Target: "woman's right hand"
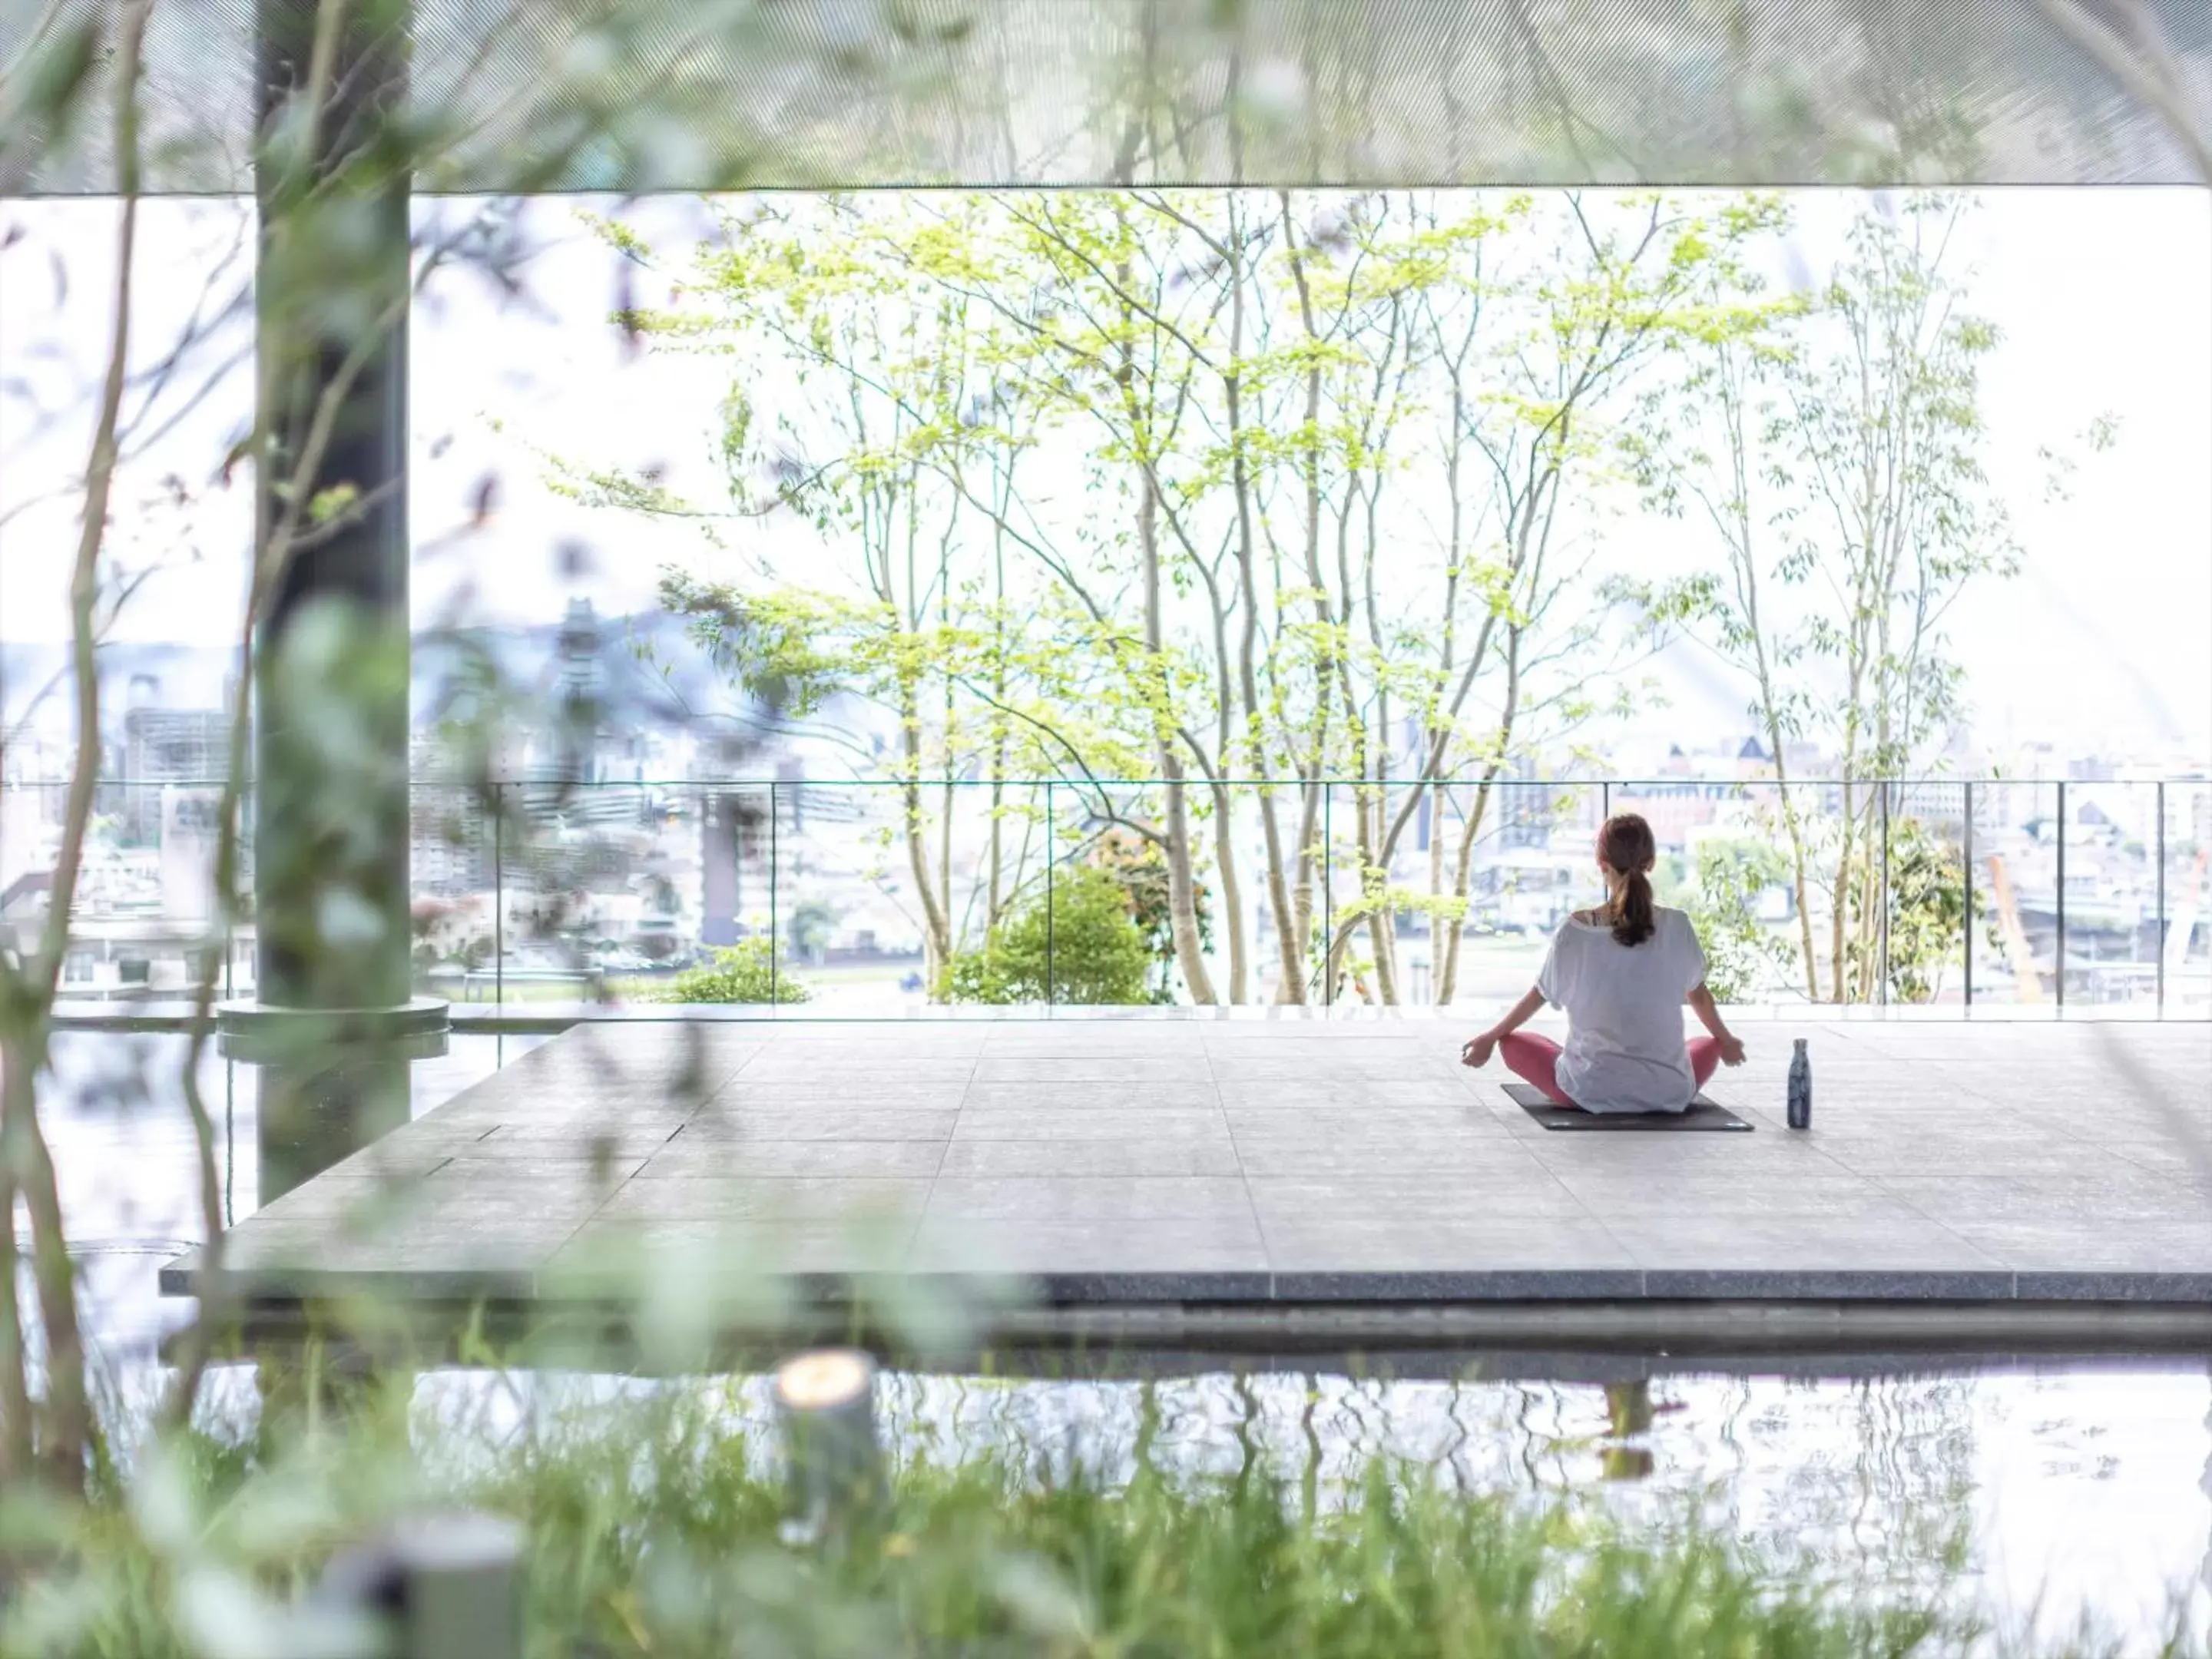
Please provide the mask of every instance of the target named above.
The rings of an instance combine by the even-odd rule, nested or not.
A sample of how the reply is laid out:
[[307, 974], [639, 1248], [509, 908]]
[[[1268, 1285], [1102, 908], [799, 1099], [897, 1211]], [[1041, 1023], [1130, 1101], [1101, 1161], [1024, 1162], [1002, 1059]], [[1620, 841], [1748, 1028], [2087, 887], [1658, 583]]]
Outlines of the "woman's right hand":
[[1487, 1064], [1496, 1046], [1497, 1039], [1492, 1033], [1485, 1032], [1470, 1040], [1463, 1046], [1462, 1056], [1463, 1064], [1473, 1068], [1480, 1069]]
[[1745, 1048], [1741, 1039], [1731, 1034], [1722, 1038], [1719, 1046], [1719, 1056], [1723, 1065], [1731, 1067], [1741, 1066], [1745, 1060]]

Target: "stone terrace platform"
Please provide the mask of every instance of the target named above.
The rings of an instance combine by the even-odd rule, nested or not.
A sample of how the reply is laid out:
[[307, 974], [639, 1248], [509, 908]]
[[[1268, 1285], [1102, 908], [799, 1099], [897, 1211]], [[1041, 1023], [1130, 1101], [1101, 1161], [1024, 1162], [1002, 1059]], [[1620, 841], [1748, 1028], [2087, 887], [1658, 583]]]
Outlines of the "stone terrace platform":
[[[240, 1224], [227, 1238], [245, 1292], [270, 1304], [365, 1290], [415, 1300], [544, 1301], [604, 1294], [644, 1249], [653, 1268], [1014, 1277], [1049, 1303], [1233, 1304], [1741, 1302], [2212, 1304], [2212, 1024], [1771, 1021], [1745, 1026], [1750, 1063], [1717, 1077], [1708, 1092], [1756, 1124], [1755, 1134], [1543, 1132], [1501, 1093], [1502, 1067], [1471, 1073], [1455, 1058], [1472, 1020], [1152, 1017], [862, 1023], [611, 1021], [579, 1026]], [[1814, 1127], [1793, 1134], [1780, 1115], [1790, 1037], [1809, 1036], [1816, 1078]], [[197, 1254], [164, 1272], [165, 1290], [191, 1291]]]

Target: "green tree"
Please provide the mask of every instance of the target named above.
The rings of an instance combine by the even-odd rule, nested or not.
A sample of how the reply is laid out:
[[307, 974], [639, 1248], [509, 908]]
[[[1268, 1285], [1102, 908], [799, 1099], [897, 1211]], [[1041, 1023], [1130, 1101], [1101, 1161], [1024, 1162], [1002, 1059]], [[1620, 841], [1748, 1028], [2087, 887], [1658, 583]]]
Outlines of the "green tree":
[[[2021, 557], [2006, 511], [1987, 476], [1979, 370], [1999, 338], [1994, 326], [1972, 313], [1946, 253], [1967, 203], [1920, 196], [1868, 209], [1851, 227], [1845, 254], [1826, 280], [1804, 295], [1771, 301], [1741, 271], [1706, 292], [1713, 324], [1676, 376], [1647, 397], [1626, 452], [1651, 502], [1697, 525], [1717, 556], [1691, 580], [1633, 589], [1662, 623], [1686, 626], [1746, 676], [1750, 710], [1771, 750], [1800, 915], [1799, 968], [1808, 998], [1850, 1002], [1872, 995], [1879, 973], [1881, 801], [1885, 785], [1923, 766], [1963, 711], [1962, 672], [1948, 648], [1947, 617], [1963, 592], [1982, 580], [2014, 574]], [[1789, 778], [1789, 751], [1815, 744], [1839, 781], [1824, 799]], [[1813, 929], [1816, 896], [1828, 901], [1825, 980]], [[2091, 447], [2111, 441], [2109, 422], [2090, 428]]]
[[1048, 890], [1017, 905], [978, 950], [961, 953], [953, 962], [946, 988], [951, 1001], [988, 1004], [1053, 1003], [1076, 1006], [1135, 1005], [1152, 1000], [1148, 981], [1154, 956], [1131, 912], [1128, 892], [1113, 873], [1084, 865], [1055, 874]]
[[[1090, 623], [1010, 564], [1007, 503], [1039, 409], [1005, 389], [1007, 320], [950, 277], [982, 258], [990, 198], [831, 199], [721, 213], [720, 235], [678, 258], [681, 296], [673, 307], [625, 313], [641, 338], [656, 349], [743, 360], [715, 415], [713, 443], [726, 498], [706, 504], [677, 497], [652, 478], [562, 465], [556, 485], [587, 504], [695, 520], [710, 543], [711, 573], [665, 572], [660, 599], [738, 678], [776, 685], [819, 737], [851, 746], [856, 766], [896, 780], [900, 810], [885, 839], [902, 850], [933, 985], [964, 936], [994, 925], [1028, 854], [1038, 805], [1010, 794], [1007, 780], [1097, 766], [1111, 775], [1138, 770], [1079, 712], [1097, 703]], [[951, 867], [959, 781], [981, 775], [988, 783], [988, 865], [980, 916], [957, 908]], [[814, 719], [839, 695], [877, 704], [894, 722], [896, 750], [878, 757], [842, 723]], [[751, 526], [769, 520], [802, 529], [830, 555], [779, 562], [757, 550]], [[625, 258], [659, 269], [664, 256], [621, 226], [603, 224], [604, 234]]]
[[[1620, 702], [1638, 642], [1601, 605], [1599, 525], [1626, 398], [1659, 362], [1713, 338], [1713, 302], [1778, 218], [1768, 198], [1147, 191], [860, 199], [750, 210], [680, 269], [674, 307], [630, 314], [650, 344], [742, 362], [718, 419], [728, 507], [670, 501], [653, 481], [586, 476], [572, 487], [604, 504], [696, 516], [711, 529], [771, 511], [805, 519], [825, 553], [802, 573], [669, 578], [663, 594], [718, 652], [819, 701], [834, 690], [872, 698], [896, 721], [898, 752], [880, 765], [902, 784], [903, 835], [933, 965], [994, 921], [1021, 877], [999, 854], [1003, 828], [1036, 811], [1000, 793], [1009, 769], [1049, 779], [1159, 854], [1177, 973], [1194, 1001], [1250, 1001], [1272, 942], [1278, 1000], [1303, 1001], [1310, 981], [1363, 933], [1379, 1000], [1399, 1000], [1398, 918], [1425, 914], [1436, 935], [1438, 1000], [1451, 1000], [1474, 855], [1500, 769]], [[991, 872], [977, 909], [957, 912], [949, 868], [954, 779], [990, 781]], [[1358, 872], [1326, 939], [1313, 944], [1316, 878], [1325, 856]], [[1435, 824], [1426, 891], [1392, 873], [1425, 801]], [[1199, 891], [1215, 892], [1226, 983], [1200, 922]], [[1259, 880], [1238, 826], [1257, 812]]]

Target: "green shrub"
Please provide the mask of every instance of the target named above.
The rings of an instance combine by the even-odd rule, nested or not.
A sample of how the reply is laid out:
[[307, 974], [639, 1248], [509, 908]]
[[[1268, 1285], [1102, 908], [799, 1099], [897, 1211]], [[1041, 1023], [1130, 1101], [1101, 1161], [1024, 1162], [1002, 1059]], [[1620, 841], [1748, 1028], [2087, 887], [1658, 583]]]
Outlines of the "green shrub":
[[683, 969], [670, 981], [656, 1000], [665, 1002], [693, 1004], [790, 1004], [807, 1001], [811, 991], [773, 957], [770, 940], [753, 938], [715, 951], [712, 964]]
[[1001, 1005], [1046, 1001], [1078, 1006], [1139, 1005], [1152, 1000], [1146, 981], [1152, 955], [1133, 917], [1124, 886], [1107, 872], [1082, 866], [1060, 873], [1052, 879], [1049, 899], [1038, 894], [1016, 909], [992, 932], [981, 950], [956, 954], [947, 975], [946, 995], [951, 1001]]

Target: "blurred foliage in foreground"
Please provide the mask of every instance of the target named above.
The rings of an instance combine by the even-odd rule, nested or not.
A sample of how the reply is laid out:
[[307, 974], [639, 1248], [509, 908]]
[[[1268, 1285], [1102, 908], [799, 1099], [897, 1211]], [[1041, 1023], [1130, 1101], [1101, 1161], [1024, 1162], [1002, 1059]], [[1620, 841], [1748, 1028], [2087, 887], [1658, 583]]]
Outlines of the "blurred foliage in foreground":
[[40, 1540], [39, 1566], [14, 1578], [0, 1647], [7, 1655], [159, 1656], [314, 1651], [297, 1599], [334, 1547], [427, 1504], [465, 1504], [515, 1517], [526, 1528], [528, 1652], [601, 1655], [1172, 1654], [1786, 1656], [1933, 1655], [1964, 1651], [1978, 1632], [1956, 1615], [1900, 1601], [1877, 1611], [1772, 1581], [1720, 1543], [1690, 1531], [1644, 1545], [1590, 1512], [1448, 1492], [1425, 1472], [1375, 1462], [1356, 1485], [1328, 1496], [1255, 1455], [1236, 1478], [1172, 1479], [1146, 1465], [1119, 1490], [1077, 1474], [1043, 1490], [989, 1461], [950, 1468], [916, 1460], [899, 1472], [880, 1525], [825, 1548], [785, 1541], [786, 1491], [770, 1455], [723, 1401], [647, 1400], [549, 1420], [525, 1406], [526, 1425], [452, 1457], [416, 1458], [436, 1439], [403, 1385], [367, 1387], [351, 1407], [269, 1405], [254, 1441], [228, 1448], [196, 1433], [142, 1461], [132, 1503], [27, 1509], [11, 1493], [10, 1533]]

